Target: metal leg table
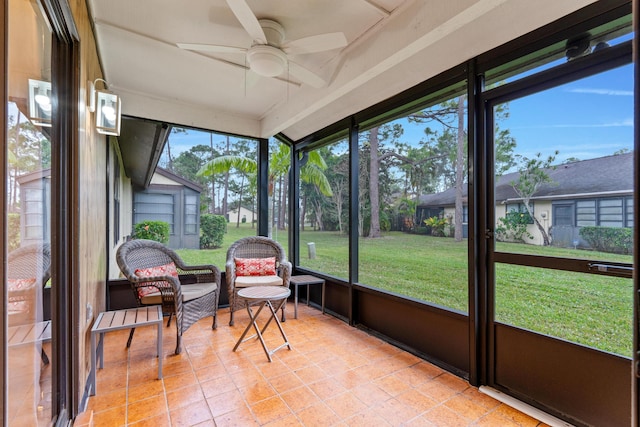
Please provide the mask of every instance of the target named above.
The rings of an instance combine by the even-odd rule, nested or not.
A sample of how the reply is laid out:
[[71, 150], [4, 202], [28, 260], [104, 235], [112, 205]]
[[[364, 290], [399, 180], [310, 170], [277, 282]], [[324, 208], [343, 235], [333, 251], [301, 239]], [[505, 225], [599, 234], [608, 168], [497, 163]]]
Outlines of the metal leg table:
[[[250, 287], [239, 290], [237, 296], [245, 301], [247, 310], [250, 317], [250, 322], [235, 345], [233, 351], [235, 352], [241, 344], [257, 336], [270, 363], [272, 360], [272, 355], [277, 351], [286, 346], [291, 351], [291, 347], [276, 313], [282, 306], [290, 295], [291, 291], [287, 288], [282, 286], [257, 286], [255, 287]], [[273, 321], [275, 322], [285, 343], [272, 350], [267, 348], [263, 335], [269, 325]], [[260, 328], [257, 323], [257, 318], [266, 306], [269, 310], [269, 317], [264, 326]], [[252, 327], [254, 328], [256, 333], [249, 337], [245, 337]], [[256, 305], [260, 306], [254, 314], [252, 307]]]
[[[104, 312], [100, 313], [95, 321], [91, 331], [91, 369], [89, 381], [90, 381], [90, 395], [96, 395], [96, 380], [97, 358], [100, 357], [100, 367], [102, 370], [104, 363], [103, 347], [104, 335], [105, 333], [121, 329], [128, 329], [153, 325], [157, 325], [157, 357], [159, 358], [158, 369], [158, 378], [162, 379], [162, 328], [163, 318], [161, 306], [148, 306], [138, 308]], [[95, 342], [98, 335], [99, 341]]]
[[322, 298], [321, 305], [323, 315], [325, 310], [325, 280], [311, 275], [299, 275], [297, 276], [291, 276], [290, 283], [294, 285], [294, 318], [298, 319], [297, 318], [298, 298], [298, 287], [306, 285], [307, 287], [307, 305], [309, 305], [309, 286], [313, 285], [322, 284]]

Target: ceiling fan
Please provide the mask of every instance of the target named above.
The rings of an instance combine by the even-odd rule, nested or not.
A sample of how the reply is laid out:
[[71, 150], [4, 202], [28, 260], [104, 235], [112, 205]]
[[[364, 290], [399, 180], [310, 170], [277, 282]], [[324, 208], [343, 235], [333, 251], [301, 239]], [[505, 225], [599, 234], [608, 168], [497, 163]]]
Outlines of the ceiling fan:
[[292, 61], [288, 55], [320, 52], [340, 48], [347, 45], [346, 36], [341, 32], [320, 34], [290, 41], [286, 40], [284, 27], [276, 21], [268, 19], [258, 19], [251, 10], [245, 0], [226, 0], [229, 7], [247, 32], [253, 39], [252, 45], [248, 48], [242, 47], [207, 44], [187, 43], [176, 43], [179, 48], [190, 50], [223, 53], [245, 53], [249, 65], [249, 69], [259, 75], [266, 77], [277, 77], [283, 75], [285, 71], [303, 83], [319, 88], [326, 85], [326, 81], [316, 73]]

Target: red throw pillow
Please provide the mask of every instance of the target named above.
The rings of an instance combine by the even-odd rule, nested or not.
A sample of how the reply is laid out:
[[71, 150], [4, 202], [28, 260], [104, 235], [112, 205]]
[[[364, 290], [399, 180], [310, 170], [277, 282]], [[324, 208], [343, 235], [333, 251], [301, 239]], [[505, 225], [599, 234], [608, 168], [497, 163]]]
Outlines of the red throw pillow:
[[[136, 276], [141, 277], [168, 276], [179, 278], [175, 264], [171, 261], [169, 264], [141, 269], [136, 269], [135, 272]], [[154, 286], [168, 286], [163, 282], [151, 282], [148, 286], [140, 287], [138, 289], [138, 294], [139, 298], [143, 298], [145, 296], [158, 291], [158, 289]]]
[[269, 257], [267, 258], [235, 258], [236, 272], [236, 276], [255, 276], [276, 275], [275, 257]]

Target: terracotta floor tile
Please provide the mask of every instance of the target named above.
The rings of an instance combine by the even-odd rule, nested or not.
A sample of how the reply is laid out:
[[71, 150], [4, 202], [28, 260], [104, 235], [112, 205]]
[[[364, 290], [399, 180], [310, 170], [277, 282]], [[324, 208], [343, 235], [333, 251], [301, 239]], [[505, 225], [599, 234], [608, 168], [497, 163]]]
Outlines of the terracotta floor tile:
[[311, 406], [321, 402], [320, 398], [306, 386], [302, 386], [283, 393], [280, 395], [287, 405], [291, 408], [294, 413], [297, 413]]
[[204, 394], [206, 398], [212, 397], [231, 391], [238, 389], [235, 384], [232, 380], [230, 376], [226, 375], [226, 376], [219, 377], [205, 381], [201, 380], [200, 384]]
[[395, 398], [387, 400], [372, 408], [375, 412], [377, 414], [393, 425], [397, 425], [405, 423], [414, 418], [420, 415], [419, 411], [413, 407], [406, 404]]
[[444, 405], [471, 421], [475, 421], [484, 416], [488, 412], [486, 408], [478, 404], [467, 398], [461, 394], [453, 396], [453, 397], [444, 403]]
[[194, 372], [190, 371], [191, 372], [186, 372], [176, 375], [164, 378], [163, 380], [166, 391], [170, 392], [177, 389], [185, 387], [192, 384], [196, 384], [197, 380]]
[[293, 414], [291, 410], [279, 396], [275, 396], [259, 402], [251, 406], [250, 407], [259, 424], [262, 425], [272, 422], [278, 419], [286, 417]]
[[430, 422], [435, 426], [442, 427], [457, 427], [466, 426], [470, 424], [469, 420], [450, 409], [444, 406], [437, 406], [422, 416], [426, 420]]
[[292, 372], [289, 371], [279, 376], [269, 378], [269, 382], [275, 390], [279, 393], [283, 393], [289, 390], [302, 386], [303, 382], [299, 378], [299, 377]]
[[469, 384], [464, 380], [450, 373], [446, 372], [439, 376], [435, 378], [441, 383], [458, 392], [462, 392], [469, 387]]
[[234, 390], [213, 397], [207, 398], [207, 401], [211, 412], [214, 417], [247, 408], [247, 406], [242, 396], [238, 390]]
[[212, 419], [212, 415], [205, 400], [200, 400], [202, 401], [195, 402], [171, 411], [169, 412], [172, 426], [188, 427], [196, 425], [200, 423], [208, 421]]
[[126, 406], [127, 401], [126, 400], [127, 391], [124, 387], [113, 391], [108, 391], [103, 389], [101, 393], [97, 394], [90, 399], [87, 406], [87, 410], [93, 410], [95, 413], [107, 410], [116, 406]]
[[404, 382], [400, 379], [394, 375], [389, 375], [378, 379], [374, 381], [374, 384], [381, 388], [382, 390], [386, 392], [392, 396], [396, 396], [406, 391], [411, 388], [410, 385]]
[[309, 387], [321, 400], [325, 400], [330, 399], [340, 394], [344, 393], [347, 389], [333, 380], [332, 378], [328, 378], [323, 380], [315, 382], [309, 385]]
[[278, 419], [263, 425], [266, 427], [296, 427], [301, 425], [300, 420], [294, 415], [292, 414]]
[[414, 389], [410, 389], [396, 397], [397, 400], [415, 409], [417, 413], [421, 414], [438, 405], [438, 402], [430, 398], [418, 391]]
[[308, 426], [319, 426], [317, 427], [332, 425], [341, 421], [339, 417], [324, 403], [320, 402], [305, 409], [297, 413], [298, 418], [302, 421], [303, 425]]
[[129, 387], [128, 392], [127, 398], [129, 403], [132, 403], [136, 401], [146, 399], [160, 394], [164, 394], [165, 391], [163, 382], [160, 380], [154, 380], [156, 381], [147, 382], [140, 385], [134, 385]]
[[123, 405], [124, 406], [111, 407], [113, 408], [100, 412], [94, 413], [94, 427], [111, 427], [122, 426], [126, 425], [126, 421], [127, 407]]
[[[293, 349], [277, 351], [269, 363], [259, 343], [248, 343], [238, 352], [231, 351], [248, 320], [246, 312], [236, 312], [236, 326], [228, 327], [228, 310], [219, 319], [219, 328], [212, 332], [209, 318], [191, 326], [184, 336], [182, 354], [174, 355], [175, 326], [164, 332], [168, 335], [163, 347], [164, 379], [157, 380], [158, 360], [155, 356], [155, 331], [150, 328], [137, 329], [131, 351], [125, 349], [128, 332], [113, 333], [105, 349], [105, 369], [98, 371], [98, 394], [89, 399], [88, 410], [93, 410], [95, 426], [198, 426], [202, 427], [303, 426], [448, 426], [473, 425], [483, 426], [526, 427], [539, 425], [537, 421], [481, 393], [462, 379], [328, 315], [321, 315], [317, 309], [300, 304], [298, 319], [290, 319], [283, 324]], [[279, 337], [271, 333], [267, 343], [276, 343]], [[33, 392], [25, 388], [24, 394]]]
[[518, 427], [518, 424], [509, 419], [505, 418], [497, 412], [493, 411], [483, 417], [474, 424], [475, 426], [482, 427]]
[[345, 392], [333, 398], [325, 400], [325, 403], [343, 420], [351, 417], [367, 408], [367, 405], [360, 400], [351, 392]]
[[127, 425], [132, 426], [139, 427], [171, 427], [171, 422], [168, 413], [162, 413], [155, 416], [150, 417], [134, 423], [130, 423]]
[[428, 396], [438, 402], [443, 402], [449, 399], [457, 393], [459, 393], [449, 387], [436, 379], [430, 381], [416, 386], [416, 390], [417, 390]]
[[392, 396], [373, 383], [366, 383], [351, 390], [361, 401], [365, 402], [368, 406], [372, 407], [392, 398]]
[[132, 423], [154, 416], [160, 413], [167, 412], [167, 406], [165, 394], [149, 397], [148, 399], [141, 400], [131, 403], [127, 407], [127, 422]]
[[374, 426], [378, 427], [391, 426], [392, 424], [388, 423], [385, 419], [374, 413], [370, 411], [366, 411], [355, 415], [346, 420], [345, 419], [345, 424], [350, 427], [370, 427]]
[[539, 421], [515, 409], [503, 404], [501, 404], [495, 411], [500, 415], [505, 418], [514, 422], [519, 426], [528, 427], [539, 426]]
[[253, 405], [259, 402], [272, 397], [277, 394], [276, 390], [265, 380], [256, 383], [240, 389], [240, 392], [249, 406]]
[[259, 426], [258, 422], [255, 419], [251, 411], [246, 407], [225, 414], [214, 417], [215, 427], [246, 427]]
[[202, 389], [199, 384], [194, 384], [171, 391], [166, 393], [167, 404], [170, 412], [183, 406], [190, 405], [197, 402], [203, 401], [205, 398]]

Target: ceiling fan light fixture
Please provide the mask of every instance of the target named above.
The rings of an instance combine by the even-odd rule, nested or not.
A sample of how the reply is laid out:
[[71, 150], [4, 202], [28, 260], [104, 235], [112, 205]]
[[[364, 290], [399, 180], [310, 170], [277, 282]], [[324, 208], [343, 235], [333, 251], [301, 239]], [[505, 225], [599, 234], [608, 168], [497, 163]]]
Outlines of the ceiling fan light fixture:
[[247, 53], [247, 59], [250, 65], [251, 70], [262, 76], [269, 77], [273, 77], [281, 75], [285, 70], [287, 66], [287, 61], [286, 54], [279, 49], [268, 45], [254, 45]]

